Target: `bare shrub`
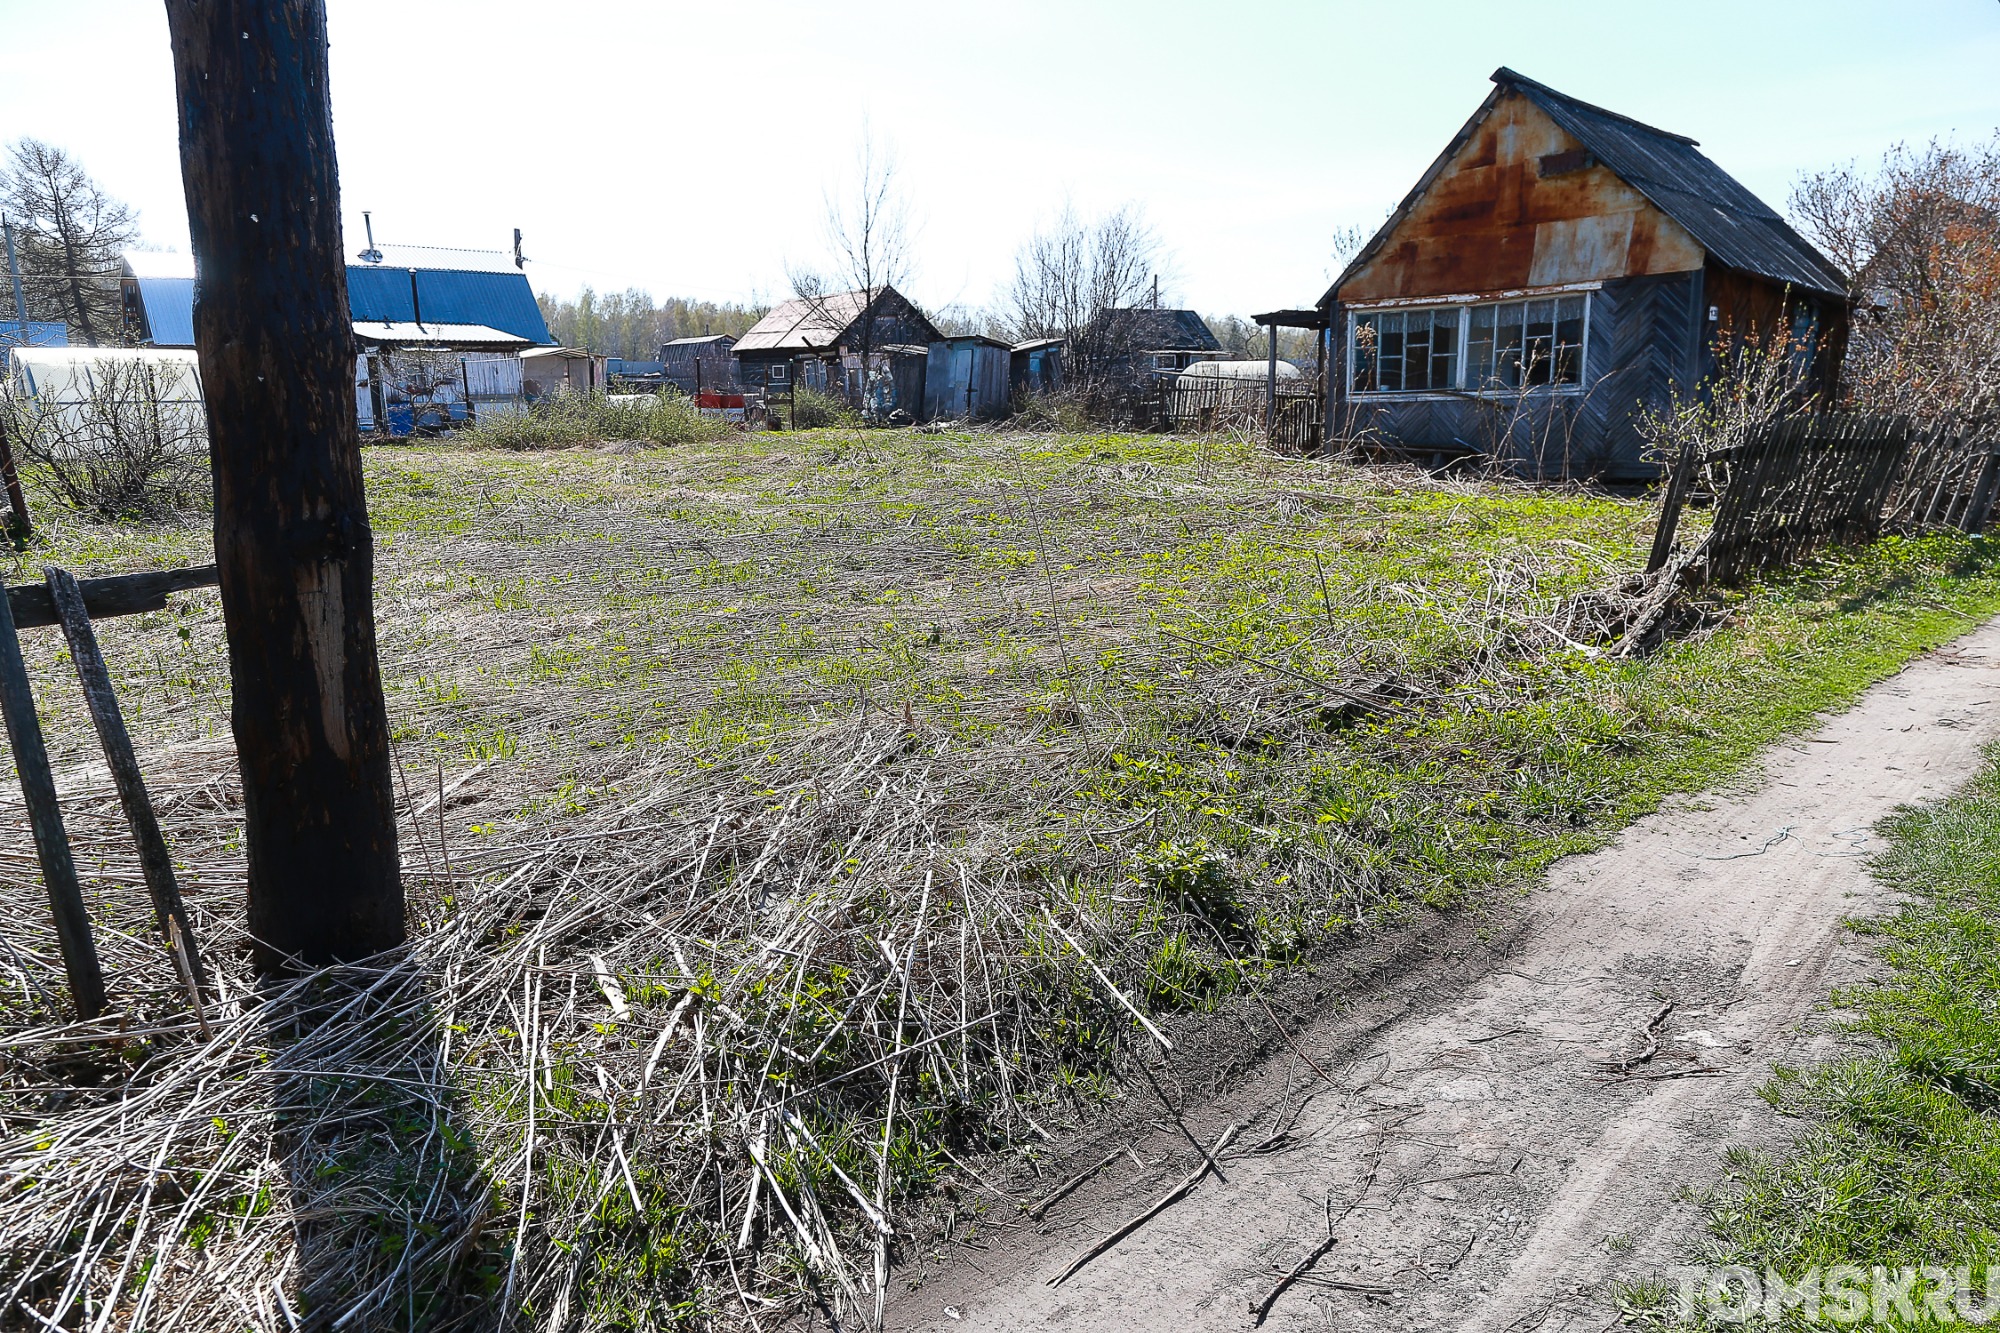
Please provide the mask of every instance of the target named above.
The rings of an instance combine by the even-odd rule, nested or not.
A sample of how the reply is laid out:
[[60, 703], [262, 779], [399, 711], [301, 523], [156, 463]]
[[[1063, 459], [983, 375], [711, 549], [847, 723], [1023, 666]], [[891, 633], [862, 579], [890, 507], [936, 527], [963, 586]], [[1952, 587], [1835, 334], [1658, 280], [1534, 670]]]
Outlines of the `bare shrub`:
[[1708, 379], [1684, 392], [1677, 384], [1664, 408], [1646, 410], [1638, 419], [1638, 427], [1656, 460], [1671, 462], [1691, 450], [1698, 455], [1743, 445], [1756, 430], [1819, 406], [1810, 375], [1812, 345], [1785, 332], [1768, 332], [1755, 327], [1739, 332], [1726, 326], [1718, 335], [1714, 350], [1717, 369]]
[[863, 423], [860, 414], [846, 404], [839, 396], [800, 385], [794, 388], [790, 424], [793, 429], [810, 429], [830, 427], [858, 427]]
[[1066, 389], [1050, 392], [1028, 392], [1017, 398], [1009, 425], [1018, 430], [1072, 434], [1087, 434], [1097, 428], [1083, 395]]
[[1989, 430], [2000, 421], [2000, 136], [1967, 149], [1934, 141], [1919, 150], [1899, 144], [1871, 174], [1848, 165], [1803, 178], [1792, 194], [1791, 210], [1801, 229], [1849, 274], [1857, 309], [1843, 365], [1843, 396], [1856, 409], [1906, 416], [1956, 430]]
[[25, 468], [72, 510], [100, 521], [176, 521], [207, 510], [213, 498], [205, 413], [188, 372], [177, 365], [106, 359], [80, 369], [76, 393], [40, 398], [0, 400], [0, 408]]

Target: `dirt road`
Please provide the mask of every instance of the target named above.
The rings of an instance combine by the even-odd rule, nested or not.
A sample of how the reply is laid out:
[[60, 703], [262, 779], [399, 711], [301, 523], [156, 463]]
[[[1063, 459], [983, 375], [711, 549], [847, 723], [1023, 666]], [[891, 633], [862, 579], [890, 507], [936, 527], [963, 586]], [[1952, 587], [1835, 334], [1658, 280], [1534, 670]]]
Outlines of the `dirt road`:
[[[896, 1299], [891, 1329], [1239, 1330], [1282, 1275], [1335, 1228], [1336, 1245], [1272, 1307], [1265, 1328], [1601, 1330], [1612, 1320], [1611, 1285], [1674, 1263], [1700, 1219], [1682, 1191], [1716, 1184], [1728, 1145], [1779, 1141], [1783, 1124], [1754, 1093], [1776, 1063], [1803, 1061], [1827, 1038], [1817, 1008], [1831, 988], [1864, 976], [1872, 961], [1840, 923], [1889, 905], [1865, 872], [1873, 824], [1899, 804], [1943, 795], [1972, 774], [1982, 744], [2000, 737], [2000, 621], [1914, 663], [1808, 738], [1777, 747], [1743, 789], [1683, 803], [1638, 823], [1602, 852], [1569, 860], [1477, 941], [1292, 1036], [1334, 1087], [1288, 1050], [1219, 1096], [1180, 1108], [1191, 1137], [1211, 1144], [1232, 1121], [1249, 1125], [1220, 1163], [1221, 1171], [1058, 1287], [1048, 1283], [1082, 1251], [1158, 1199], [1200, 1159], [1164, 1111], [1123, 1157], [1041, 1219], [991, 1228]], [[1082, 1165], [1102, 1158], [1102, 1139], [1073, 1155]]]

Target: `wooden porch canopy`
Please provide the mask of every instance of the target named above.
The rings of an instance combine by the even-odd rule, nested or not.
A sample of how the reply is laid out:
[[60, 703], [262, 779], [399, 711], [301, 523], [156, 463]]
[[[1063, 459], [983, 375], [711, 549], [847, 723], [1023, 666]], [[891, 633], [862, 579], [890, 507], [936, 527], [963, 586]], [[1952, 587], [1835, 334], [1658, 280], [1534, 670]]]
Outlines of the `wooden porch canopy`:
[[1252, 316], [1253, 323], [1263, 327], [1323, 330], [1329, 327], [1328, 311], [1322, 309], [1292, 309], [1266, 312]]
[[[1268, 330], [1266, 418], [1265, 425], [1267, 439], [1274, 433], [1276, 421], [1277, 383], [1277, 328], [1290, 328], [1323, 332], [1329, 328], [1330, 311], [1326, 309], [1290, 309], [1265, 312], [1252, 317], [1254, 323]], [[1315, 338], [1315, 381], [1320, 387], [1319, 392], [1324, 394], [1326, 338]]]

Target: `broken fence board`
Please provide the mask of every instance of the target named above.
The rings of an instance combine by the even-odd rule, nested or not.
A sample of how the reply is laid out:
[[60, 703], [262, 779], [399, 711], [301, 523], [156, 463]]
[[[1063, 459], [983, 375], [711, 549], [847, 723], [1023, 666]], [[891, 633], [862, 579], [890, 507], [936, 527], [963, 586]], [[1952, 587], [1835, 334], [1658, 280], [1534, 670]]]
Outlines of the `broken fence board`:
[[19, 775], [73, 1001], [81, 1019], [97, 1018], [106, 1007], [106, 990], [61, 813], [30, 684], [9, 604], [0, 606], [0, 708]]
[[[216, 585], [218, 580], [217, 566], [209, 566], [78, 580], [83, 605], [91, 620], [162, 610], [171, 593]], [[57, 625], [60, 621], [47, 584], [32, 584], [7, 588], [15, 629], [23, 629]]]
[[43, 572], [78, 675], [89, 713], [103, 749], [130, 830], [137, 848], [141, 867], [156, 912], [157, 924], [177, 964], [197, 1015], [202, 1014], [206, 980], [165, 840], [154, 812], [112, 682], [93, 629], [78, 579], [63, 569], [49, 567]]

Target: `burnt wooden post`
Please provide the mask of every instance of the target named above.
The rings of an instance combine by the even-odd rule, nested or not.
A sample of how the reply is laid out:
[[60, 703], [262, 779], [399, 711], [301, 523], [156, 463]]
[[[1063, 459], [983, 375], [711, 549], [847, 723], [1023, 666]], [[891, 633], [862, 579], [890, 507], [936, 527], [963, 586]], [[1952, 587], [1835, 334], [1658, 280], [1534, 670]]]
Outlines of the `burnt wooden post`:
[[357, 959], [405, 938], [386, 716], [379, 674], [372, 603], [372, 536], [366, 512], [353, 390], [354, 348], [342, 255], [329, 94], [325, 0], [166, 0], [177, 87], [181, 158], [194, 254], [202, 276], [194, 307], [195, 335], [208, 411], [215, 492], [215, 539], [233, 687], [232, 724], [244, 784], [249, 918], [260, 970], [276, 971], [292, 956], [310, 964]]
[[161, 932], [166, 939], [198, 1013], [202, 1008], [206, 982], [168, 850], [149, 798], [129, 735], [76, 578], [65, 570], [45, 568], [45, 578], [83, 690], [89, 714], [99, 738], [135, 844]]
[[94, 1019], [105, 1010], [106, 990], [63, 821], [8, 596], [0, 595], [0, 708], [19, 775], [71, 993], [80, 1018]]

